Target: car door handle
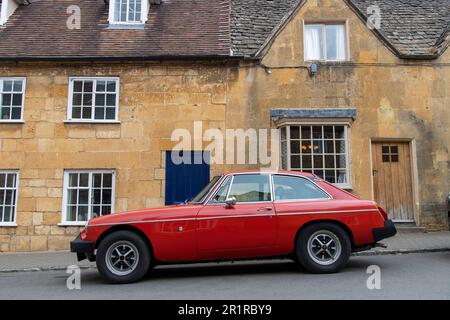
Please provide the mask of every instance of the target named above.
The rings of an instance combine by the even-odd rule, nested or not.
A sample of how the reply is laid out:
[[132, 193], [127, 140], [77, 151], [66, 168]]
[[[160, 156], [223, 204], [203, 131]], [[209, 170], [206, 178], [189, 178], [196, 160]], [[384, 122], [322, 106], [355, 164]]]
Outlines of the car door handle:
[[272, 211], [272, 208], [270, 207], [260, 207], [262, 208], [258, 208], [257, 211], [260, 212], [268, 211]]

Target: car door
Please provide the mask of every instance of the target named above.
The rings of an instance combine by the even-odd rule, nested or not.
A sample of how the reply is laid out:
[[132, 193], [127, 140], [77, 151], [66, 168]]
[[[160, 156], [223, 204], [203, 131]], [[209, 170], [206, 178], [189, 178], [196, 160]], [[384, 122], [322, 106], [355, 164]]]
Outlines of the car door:
[[[200, 211], [198, 215], [198, 223], [197, 238], [199, 259], [206, 260], [251, 257], [269, 254], [275, 244], [277, 227], [275, 214], [272, 201], [270, 174], [236, 174], [225, 179], [216, 193]], [[225, 200], [232, 197], [236, 197], [236, 205], [226, 205]]]
[[274, 195], [274, 208], [276, 212], [279, 230], [278, 245], [281, 248], [292, 248], [293, 238], [301, 226], [311, 220], [315, 212], [333, 211], [335, 204], [331, 201], [331, 196], [329, 195], [310, 180], [300, 176], [280, 174], [275, 174], [272, 176]]

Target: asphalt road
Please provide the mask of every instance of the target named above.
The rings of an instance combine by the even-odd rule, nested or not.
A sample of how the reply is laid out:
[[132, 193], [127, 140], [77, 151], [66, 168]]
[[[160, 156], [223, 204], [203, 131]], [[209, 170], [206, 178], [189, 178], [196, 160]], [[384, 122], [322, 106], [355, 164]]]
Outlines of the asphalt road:
[[[106, 285], [95, 269], [81, 270], [81, 290], [68, 290], [66, 286], [67, 274], [63, 271], [28, 272], [0, 273], [0, 299], [165, 299], [321, 299], [450, 299], [450, 252], [353, 257], [344, 271], [338, 274], [322, 275], [314, 275], [306, 273], [289, 260], [274, 260], [250, 262], [172, 266], [157, 267], [140, 283], [125, 285]], [[381, 289], [368, 290], [366, 283], [369, 276], [366, 272], [369, 265], [379, 265], [381, 272]]]

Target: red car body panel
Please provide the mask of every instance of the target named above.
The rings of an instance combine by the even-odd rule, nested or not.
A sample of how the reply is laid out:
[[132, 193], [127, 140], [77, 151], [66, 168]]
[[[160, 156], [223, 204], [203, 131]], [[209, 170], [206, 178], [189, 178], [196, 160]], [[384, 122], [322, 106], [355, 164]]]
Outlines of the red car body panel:
[[[141, 210], [104, 216], [92, 219], [89, 223], [88, 233], [82, 232], [81, 239], [91, 241], [97, 245], [104, 235], [113, 230], [124, 227], [137, 229], [147, 236], [151, 244], [154, 256], [158, 262], [166, 263], [223, 260], [288, 255], [294, 251], [296, 235], [303, 226], [314, 221], [333, 221], [341, 225], [350, 233], [354, 248], [374, 244], [372, 229], [384, 227], [385, 220], [375, 202], [362, 200], [324, 181], [313, 175], [296, 172], [276, 171], [270, 172], [250, 171], [237, 173], [256, 173], [285, 174], [301, 176], [311, 179], [332, 197], [328, 200], [294, 201], [275, 201], [241, 204], [229, 207], [219, 204], [188, 204]], [[209, 194], [213, 194], [227, 176], [237, 174], [232, 172], [223, 175]]]

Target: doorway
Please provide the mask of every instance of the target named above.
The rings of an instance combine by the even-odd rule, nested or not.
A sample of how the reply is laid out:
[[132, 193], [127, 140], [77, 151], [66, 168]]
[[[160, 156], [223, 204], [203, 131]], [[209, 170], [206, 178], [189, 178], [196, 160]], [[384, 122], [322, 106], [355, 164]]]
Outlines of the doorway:
[[388, 212], [390, 219], [397, 222], [414, 222], [413, 181], [412, 181], [411, 158], [410, 143], [402, 141], [390, 141], [388, 142], [372, 142], [372, 152], [373, 184], [375, 201], [384, 209]]

